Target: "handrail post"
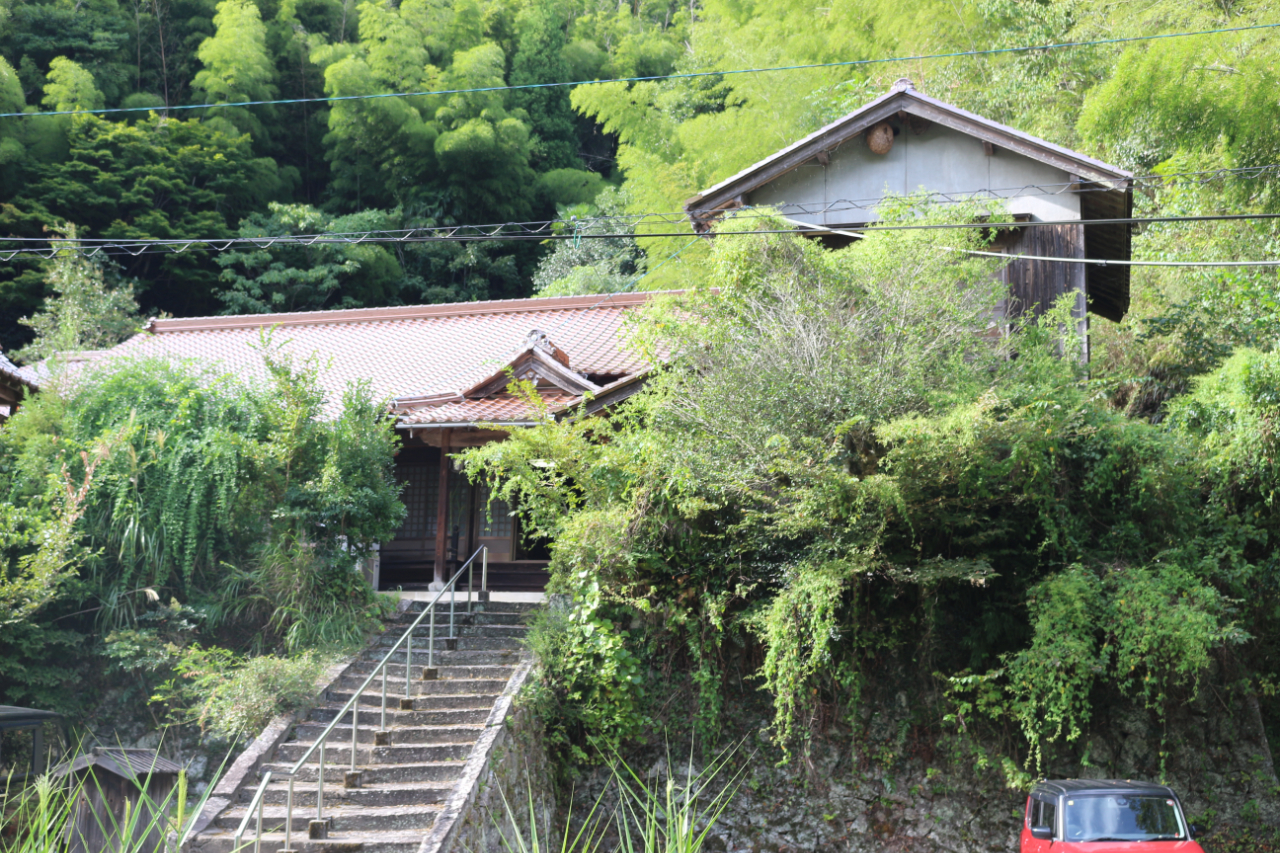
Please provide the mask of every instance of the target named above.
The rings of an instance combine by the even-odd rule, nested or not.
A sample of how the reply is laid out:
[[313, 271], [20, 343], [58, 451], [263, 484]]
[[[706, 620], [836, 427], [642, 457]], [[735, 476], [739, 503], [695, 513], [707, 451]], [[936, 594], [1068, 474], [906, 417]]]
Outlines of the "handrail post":
[[262, 830], [263, 811], [266, 789], [272, 779], [272, 773], [268, 771], [263, 773], [254, 795], [249, 802], [244, 816], [233, 835], [233, 853], [240, 853], [244, 847], [243, 838], [251, 822], [256, 816], [257, 824], [255, 840], [255, 853], [260, 853]]
[[261, 844], [262, 830], [263, 812], [265, 796], [258, 797], [258, 803], [256, 823], [256, 833], [254, 849], [254, 853], [261, 853]]
[[450, 639], [456, 636], [454, 625], [455, 625], [455, 606], [456, 582], [450, 586]]
[[323, 799], [324, 775], [325, 751], [326, 743], [322, 740], [320, 745], [316, 811], [316, 816], [318, 821], [323, 819], [322, 815]]
[[482, 591], [487, 591], [487, 568], [488, 564], [487, 555], [487, 546], [482, 546]]
[[467, 610], [468, 614], [472, 614], [472, 603], [475, 596], [474, 581], [474, 560], [468, 562], [468, 591]]
[[351, 746], [352, 752], [350, 766], [350, 771], [355, 771], [357, 766], [358, 722], [358, 713], [359, 701], [361, 694], [356, 693], [352, 706], [352, 730]]
[[434, 622], [435, 612], [434, 602], [432, 602], [429, 626], [429, 637], [428, 660], [427, 668], [430, 669], [434, 666], [433, 654], [434, 650], [434, 630], [435, 626]]
[[382, 675], [381, 714], [381, 721], [380, 730], [384, 732], [387, 730], [386, 725], [387, 697], [388, 670], [389, 666], [385, 661], [382, 665]]
[[413, 626], [411, 626], [407, 634], [406, 647], [405, 682], [405, 696], [406, 700], [411, 698], [410, 689], [412, 650], [412, 646]]
[[293, 805], [295, 776], [291, 775], [289, 779], [285, 820], [285, 841], [284, 850], [291, 850], [292, 807]]

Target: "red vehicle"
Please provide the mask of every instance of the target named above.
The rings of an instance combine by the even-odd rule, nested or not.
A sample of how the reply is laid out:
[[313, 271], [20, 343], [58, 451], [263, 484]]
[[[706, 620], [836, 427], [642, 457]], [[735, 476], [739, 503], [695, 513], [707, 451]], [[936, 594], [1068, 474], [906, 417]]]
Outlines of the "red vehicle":
[[1020, 853], [1147, 853], [1204, 853], [1194, 838], [1199, 828], [1187, 823], [1178, 796], [1166, 786], [1147, 783], [1112, 780], [1066, 780], [1042, 782], [1036, 785], [1028, 797], [1020, 843]]

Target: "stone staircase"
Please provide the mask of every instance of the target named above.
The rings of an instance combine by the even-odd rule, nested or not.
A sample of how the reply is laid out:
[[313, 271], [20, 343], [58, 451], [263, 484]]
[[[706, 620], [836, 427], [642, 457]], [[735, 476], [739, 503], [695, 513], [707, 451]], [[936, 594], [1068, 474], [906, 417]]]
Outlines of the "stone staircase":
[[[325, 742], [324, 825], [314, 825], [320, 751], [316, 751], [295, 777], [291, 848], [309, 853], [416, 853], [451, 793], [497, 699], [527, 653], [522, 649], [527, 617], [537, 604], [493, 602], [471, 615], [459, 614], [456, 640], [448, 641], [448, 609], [436, 621], [435, 679], [426, 679], [428, 629], [425, 622], [414, 631], [409, 702], [405, 702], [405, 653], [402, 646], [387, 667], [387, 733], [380, 733], [382, 677], [378, 675], [360, 697], [357, 733], [356, 774], [350, 773], [352, 730], [348, 711]], [[306, 717], [256, 775], [250, 775], [237, 801], [221, 812], [191, 846], [202, 853], [232, 853], [235, 833], [264, 772], [273, 773], [264, 797], [262, 850], [275, 853], [285, 847], [284, 824], [288, 791], [287, 772], [318, 737], [422, 610], [422, 602], [415, 602], [329, 688]], [[255, 824], [252, 818], [242, 843], [253, 843]]]

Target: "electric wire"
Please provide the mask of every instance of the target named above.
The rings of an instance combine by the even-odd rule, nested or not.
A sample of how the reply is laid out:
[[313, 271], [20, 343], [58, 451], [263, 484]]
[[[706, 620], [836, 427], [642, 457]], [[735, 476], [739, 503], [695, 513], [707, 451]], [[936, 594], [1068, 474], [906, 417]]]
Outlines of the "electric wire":
[[[77, 238], [80, 247], [106, 247], [119, 250], [116, 254], [138, 254], [133, 250], [141, 246], [169, 246], [185, 248], [198, 245], [220, 251], [242, 246], [261, 249], [290, 244], [307, 246], [332, 242], [355, 243], [379, 240], [386, 242], [410, 242], [419, 237], [486, 240], [518, 237], [550, 240], [572, 238], [668, 237], [681, 235], [655, 232], [623, 233], [593, 233], [582, 230], [600, 225], [631, 230], [655, 224], [684, 225], [689, 221], [690, 211], [658, 213], [613, 214], [479, 225], [425, 226], [419, 228], [357, 232], [321, 232], [312, 234], [205, 238], [141, 238], [125, 241], [114, 238]], [[1004, 188], [937, 191], [911, 197], [913, 201], [935, 204], [1035, 196], [1032, 190], [1044, 195], [1057, 195], [1069, 189], [1074, 194], [1118, 189], [1109, 185], [1077, 185], [1075, 181]], [[736, 219], [769, 217], [777, 214], [825, 215], [856, 210], [873, 210], [896, 196], [816, 202], [781, 202], [762, 208], [750, 206], [728, 210], [717, 210], [716, 214], [732, 213]], [[1155, 184], [1172, 181], [1200, 185], [1232, 177], [1252, 180], [1280, 170], [1280, 163], [1257, 166], [1144, 175], [1127, 180]], [[1017, 223], [1017, 227], [1058, 224], [1103, 224], [1208, 221], [1209, 215], [1198, 217], [1133, 217], [1122, 219], [1065, 220]], [[50, 237], [0, 237], [0, 244], [11, 243], [49, 245]], [[1218, 219], [1266, 219], [1270, 214], [1221, 214]], [[957, 223], [946, 227], [999, 227], [1000, 223]], [[12, 259], [11, 255], [0, 254], [1, 259]]]
[[88, 114], [99, 115], [134, 112], [168, 111], [320, 103], [410, 97], [421, 97], [596, 85], [611, 83], [632, 83], [827, 68], [845, 67], [1033, 52], [1097, 46], [1273, 29], [1280, 27], [1280, 23], [1273, 23], [1180, 32], [1068, 42], [905, 56], [726, 70], [576, 81], [552, 82], [406, 92], [395, 92], [286, 99], [271, 99], [167, 106], [163, 107], [105, 108], [86, 110], [64, 110], [0, 113], [0, 118], [17, 118]]
[[[1159, 267], [1280, 267], [1280, 259], [1272, 259], [1237, 261], [1127, 261], [1092, 258], [1074, 258], [1057, 256], [1017, 255], [1002, 253], [983, 253], [976, 250], [955, 250], [948, 247], [938, 247], [945, 250], [974, 252], [1012, 260], [1022, 259], [1104, 266]], [[87, 251], [81, 251], [78, 247], [62, 246], [49, 249], [0, 250], [0, 261], [8, 261], [19, 255], [47, 259], [77, 251], [87, 257], [117, 257], [159, 253], [145, 250], [118, 252], [107, 251], [107, 247], [93, 247]], [[1042, 222], [975, 223], [910, 226], [890, 226], [858, 231], [959, 228], [981, 227], [988, 228], [1004, 226], [1014, 228], [1036, 225], [1055, 224]], [[782, 234], [795, 234], [795, 229], [754, 229], [750, 230], [719, 232], [716, 237]], [[811, 235], [863, 236], [850, 230], [807, 224]], [[477, 241], [483, 238], [421, 237], [388, 241], [403, 243], [453, 241]], [[638, 235], [625, 234], [613, 235], [579, 235], [584, 238], [630, 237], [639, 236], [664, 237], [688, 237], [690, 232], [672, 232], [660, 234]], [[377, 241], [370, 238], [328, 242], [352, 244]], [[1090, 224], [1087, 220], [1065, 220], [1056, 224]], [[498, 240], [537, 239], [531, 237], [490, 238]], [[549, 239], [574, 239], [571, 235]], [[690, 245], [703, 237], [694, 237]]]
[[[553, 241], [595, 239], [646, 239], [696, 236], [689, 230], [646, 232], [555, 232], [540, 230], [563, 221], [555, 220], [545, 223], [506, 223], [482, 226], [437, 226], [409, 229], [262, 237], [188, 238], [153, 240], [116, 241], [99, 238], [94, 242], [78, 239], [74, 245], [44, 238], [0, 238], [0, 242], [55, 242], [53, 246], [0, 249], [0, 261], [11, 261], [18, 257], [50, 258], [75, 253], [88, 257], [135, 257], [151, 254], [182, 254], [190, 250], [220, 252], [235, 249], [267, 250], [272, 248], [370, 244], [399, 245], [433, 242], [478, 242]], [[1280, 218], [1280, 213], [1217, 214], [1079, 219], [986, 221], [939, 223], [843, 226], [864, 233], [925, 230], [1010, 229], [1066, 225], [1143, 225], [1238, 221], [1268, 221]], [[792, 229], [759, 229], [707, 232], [722, 236], [793, 233]], [[837, 227], [805, 222], [805, 227], [835, 234]], [[778, 214], [767, 212], [745, 214], [743, 218], [769, 218]], [[524, 229], [516, 232], [502, 230], [509, 227]]]
[[[681, 246], [677, 251], [673, 253], [654, 267], [647, 270], [628, 285], [620, 291], [612, 292], [603, 295], [601, 299], [592, 305], [589, 310], [597, 308], [614, 297], [626, 293], [633, 292], [639, 283], [645, 278], [676, 258], [687, 249], [699, 241], [702, 237], [696, 237], [691, 241]], [[547, 334], [551, 336], [569, 320], [568, 315]]]

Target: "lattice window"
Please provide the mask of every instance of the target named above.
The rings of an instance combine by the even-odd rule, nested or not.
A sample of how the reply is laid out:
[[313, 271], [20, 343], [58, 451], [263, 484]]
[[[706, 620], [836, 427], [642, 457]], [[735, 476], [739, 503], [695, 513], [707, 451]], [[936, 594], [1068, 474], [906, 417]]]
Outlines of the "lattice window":
[[513, 532], [513, 521], [509, 505], [505, 500], [495, 499], [490, 504], [491, 490], [487, 484], [482, 484], [479, 488], [477, 499], [477, 509], [479, 528], [479, 536], [487, 538], [510, 538]]
[[436, 536], [438, 507], [439, 469], [437, 464], [420, 464], [416, 465], [396, 465], [397, 480], [405, 485], [399, 497], [408, 511], [396, 538], [401, 539], [411, 539], [430, 538]]

